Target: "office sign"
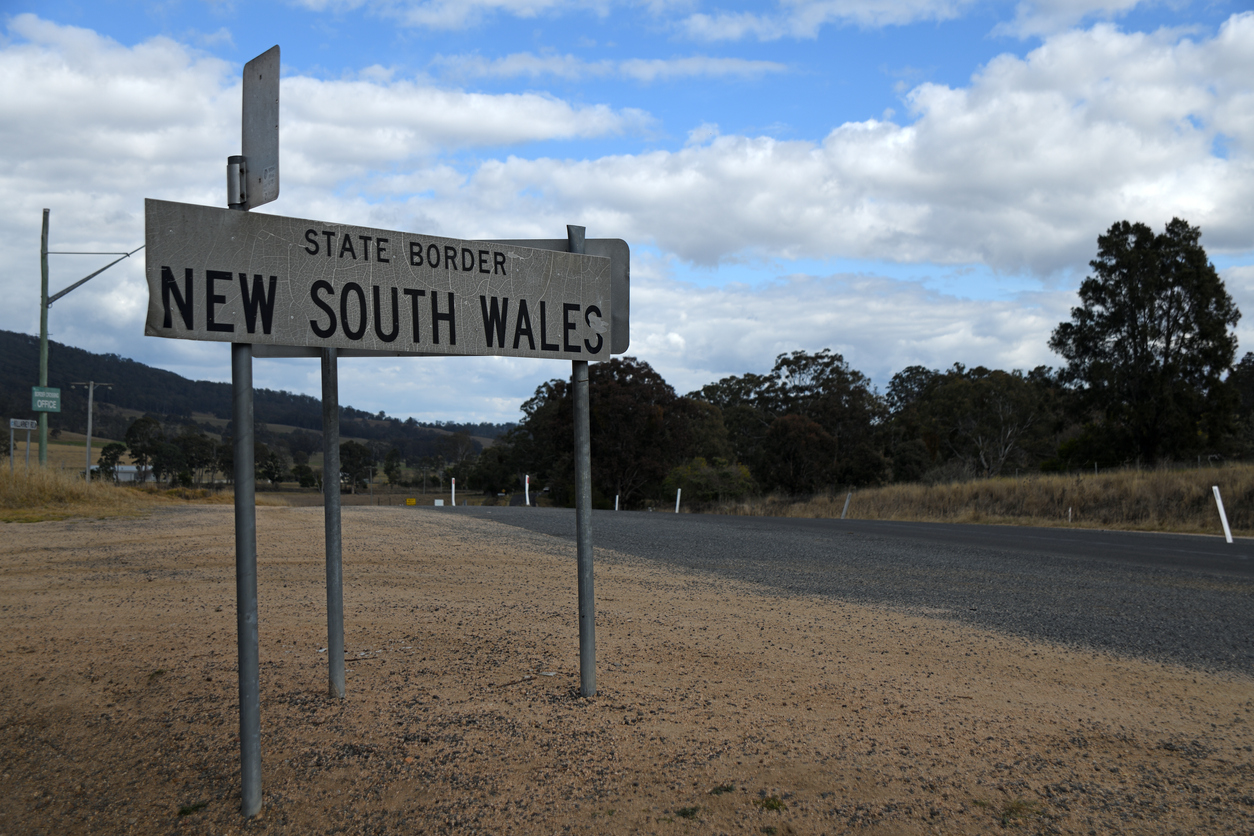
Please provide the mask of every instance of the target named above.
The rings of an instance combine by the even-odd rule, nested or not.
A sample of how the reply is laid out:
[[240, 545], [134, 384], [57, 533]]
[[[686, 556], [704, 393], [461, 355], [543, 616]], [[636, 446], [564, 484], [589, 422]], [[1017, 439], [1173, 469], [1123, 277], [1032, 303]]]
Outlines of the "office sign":
[[61, 394], [59, 388], [33, 386], [32, 391], [32, 411], [41, 412], [54, 412], [59, 413], [61, 409]]
[[148, 199], [146, 203], [146, 271], [150, 297], [145, 332], [152, 336], [316, 349], [330, 346], [354, 352], [402, 355], [494, 355], [579, 360], [608, 360], [614, 343], [610, 259], [499, 243], [468, 241]]

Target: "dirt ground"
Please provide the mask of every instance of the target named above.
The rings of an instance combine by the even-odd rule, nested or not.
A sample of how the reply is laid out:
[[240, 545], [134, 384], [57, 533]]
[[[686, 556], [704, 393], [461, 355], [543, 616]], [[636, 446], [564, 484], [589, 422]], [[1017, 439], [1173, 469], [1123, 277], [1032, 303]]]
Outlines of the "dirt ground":
[[596, 572], [598, 695], [579, 698], [575, 560], [571, 543], [431, 508], [344, 508], [347, 698], [327, 697], [325, 599], [321, 508], [261, 508], [258, 515], [264, 813], [248, 822], [240, 816], [232, 509], [221, 506], [158, 511], [148, 518], [11, 524], [0, 526], [0, 834], [312, 833], [692, 834], [1253, 833], [1254, 822], [1254, 681], [1035, 643], [958, 625], [936, 614], [794, 597], [599, 552]]

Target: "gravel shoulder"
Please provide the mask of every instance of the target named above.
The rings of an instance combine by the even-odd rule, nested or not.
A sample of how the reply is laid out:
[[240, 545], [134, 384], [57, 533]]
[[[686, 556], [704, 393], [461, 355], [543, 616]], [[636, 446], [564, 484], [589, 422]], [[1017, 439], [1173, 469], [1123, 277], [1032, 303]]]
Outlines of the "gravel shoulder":
[[1143, 833], [1254, 832], [1254, 680], [1240, 671], [1218, 672], [1063, 646], [926, 612], [777, 588], [601, 549], [596, 572], [599, 694], [579, 698], [574, 552], [568, 540], [465, 515], [401, 508], [343, 509], [348, 699], [327, 698], [321, 508], [258, 508], [264, 814], [246, 823], [239, 815], [232, 510], [227, 506], [156, 511], [149, 519], [5, 524], [0, 550], [0, 653], [0, 833], [516, 833], [1001, 833]]

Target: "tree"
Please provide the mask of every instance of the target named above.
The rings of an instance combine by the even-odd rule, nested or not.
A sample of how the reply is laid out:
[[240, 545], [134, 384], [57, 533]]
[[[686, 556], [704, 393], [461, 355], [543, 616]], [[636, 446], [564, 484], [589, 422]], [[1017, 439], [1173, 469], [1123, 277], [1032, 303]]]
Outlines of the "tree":
[[689, 501], [707, 502], [736, 501], [747, 495], [753, 487], [753, 481], [748, 468], [740, 464], [731, 464], [726, 459], [716, 458], [711, 462], [703, 457], [696, 457], [686, 463], [672, 469], [662, 484], [668, 496], [682, 489], [682, 496]]
[[399, 451], [393, 446], [385, 456], [383, 469], [388, 481], [389, 485], [396, 485], [400, 482], [402, 461]]
[[100, 474], [102, 478], [112, 481], [116, 479], [116, 471], [121, 455], [127, 451], [126, 445], [119, 442], [110, 442], [101, 449], [98, 460]]
[[369, 448], [358, 442], [350, 440], [341, 444], [340, 455], [341, 473], [349, 478], [350, 492], [354, 493], [358, 483], [363, 483], [367, 477], [370, 467], [373, 463], [373, 457]]
[[794, 495], [815, 492], [831, 484], [835, 474], [834, 464], [837, 448], [837, 441], [816, 422], [802, 415], [784, 415], [774, 421], [768, 432], [764, 450], [765, 460], [762, 469], [763, 481], [769, 486]]
[[126, 446], [137, 467], [137, 481], [142, 482], [147, 479], [147, 471], [152, 462], [152, 458], [159, 444], [164, 441], [164, 435], [160, 423], [153, 417], [146, 415], [135, 420], [126, 431], [125, 438]]
[[1081, 305], [1071, 310], [1072, 321], [1059, 324], [1051, 336], [1049, 347], [1069, 361], [1062, 373], [1063, 381], [1079, 389], [1087, 408], [1101, 415], [1107, 435], [1113, 440], [1124, 439], [1126, 455], [1149, 462], [1217, 443], [1231, 429], [1234, 397], [1222, 378], [1234, 362], [1237, 341], [1231, 330], [1241, 316], [1200, 243], [1201, 230], [1175, 217], [1158, 236], [1145, 224], [1120, 221], [1098, 238], [1098, 257], [1089, 263], [1095, 274], [1085, 279], [1079, 290]]

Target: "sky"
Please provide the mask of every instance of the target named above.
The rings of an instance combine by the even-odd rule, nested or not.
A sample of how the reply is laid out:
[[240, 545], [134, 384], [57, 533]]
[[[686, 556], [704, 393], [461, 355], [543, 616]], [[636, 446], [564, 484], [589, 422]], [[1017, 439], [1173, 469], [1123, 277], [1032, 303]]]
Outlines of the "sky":
[[[1063, 362], [1047, 348], [1050, 332], [1069, 316], [1101, 233], [1122, 219], [1159, 229], [1176, 216], [1202, 228], [1202, 243], [1245, 317], [1237, 328], [1241, 354], [1254, 348], [1254, 15], [1243, 2], [1104, 0], [783, 0], [758, 4], [708, 0], [0, 0], [0, 329], [39, 334], [39, 225], [48, 207], [52, 251], [127, 252], [143, 244], [145, 197], [224, 207], [226, 157], [239, 153], [242, 65], [277, 43], [281, 48], [281, 195], [261, 212], [463, 239], [564, 237], [566, 224], [584, 225], [590, 238], [624, 238], [631, 247], [631, 348], [682, 394], [729, 375], [768, 371], [779, 353], [833, 349], [883, 391], [893, 374], [910, 365], [1029, 369]], [[569, 362], [514, 358], [366, 358], [341, 360], [341, 402], [421, 421], [514, 421], [539, 383], [570, 374]], [[142, 250], [57, 302], [49, 311], [50, 339], [92, 351], [113, 353], [197, 379], [230, 380], [229, 350], [223, 344], [143, 337], [147, 295]], [[255, 385], [320, 395], [317, 361], [257, 359]], [[105, 265], [109, 256], [51, 255], [52, 293]]]

